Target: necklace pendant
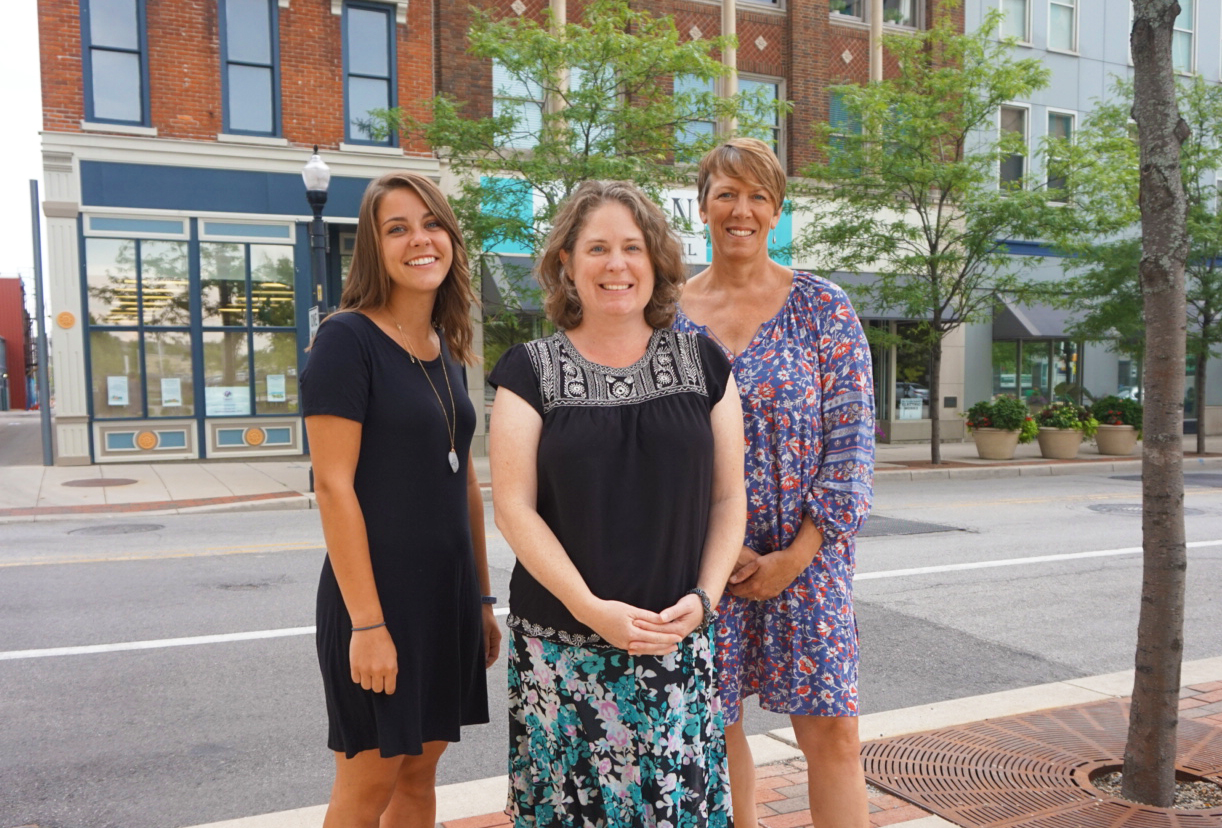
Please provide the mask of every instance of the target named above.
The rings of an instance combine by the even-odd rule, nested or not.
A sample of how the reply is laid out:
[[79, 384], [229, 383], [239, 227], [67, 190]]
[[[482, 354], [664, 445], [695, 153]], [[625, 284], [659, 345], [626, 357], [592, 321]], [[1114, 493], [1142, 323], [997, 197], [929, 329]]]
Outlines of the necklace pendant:
[[449, 464], [453, 473], [457, 473], [459, 469], [459, 459], [455, 450], [449, 450], [448, 456]]

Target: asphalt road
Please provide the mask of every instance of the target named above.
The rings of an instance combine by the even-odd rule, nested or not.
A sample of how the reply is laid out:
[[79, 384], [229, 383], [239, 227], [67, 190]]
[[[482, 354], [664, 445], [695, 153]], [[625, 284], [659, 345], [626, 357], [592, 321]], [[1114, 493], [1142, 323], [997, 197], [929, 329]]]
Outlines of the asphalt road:
[[[0, 526], [0, 799], [0, 828], [29, 825], [82, 828], [183, 826], [325, 803], [333, 770], [325, 745], [325, 715], [311, 636], [305, 634], [98, 653], [11, 658], [13, 651], [293, 629], [312, 625], [314, 589], [323, 554], [317, 513], [297, 511], [100, 519]], [[862, 644], [861, 708], [868, 713], [1132, 667], [1141, 557], [1131, 552], [1048, 561], [1039, 557], [1120, 550], [1140, 545], [1137, 481], [1095, 476], [883, 483], [858, 553], [857, 605]], [[1222, 656], [1222, 545], [1191, 550], [1185, 658]], [[502, 775], [506, 740], [504, 660], [489, 674], [492, 724], [468, 730], [442, 761], [441, 783]], [[1189, 474], [1189, 541], [1222, 541], [1222, 475]], [[495, 593], [505, 599], [512, 554], [495, 534], [490, 549]], [[746, 719], [750, 733], [785, 726], [788, 718], [751, 709]], [[966, 568], [928, 572], [948, 564]]]

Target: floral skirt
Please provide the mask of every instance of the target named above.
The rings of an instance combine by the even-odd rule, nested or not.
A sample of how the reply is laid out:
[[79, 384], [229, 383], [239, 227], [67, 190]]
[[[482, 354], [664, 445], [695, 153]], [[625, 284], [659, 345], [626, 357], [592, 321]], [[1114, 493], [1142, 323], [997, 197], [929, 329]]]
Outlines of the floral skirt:
[[724, 828], [732, 824], [723, 724], [717, 699], [711, 640], [706, 631], [697, 631], [684, 640], [676, 653], [661, 657], [628, 655], [624, 650], [570, 646], [509, 631], [509, 813], [516, 828]]

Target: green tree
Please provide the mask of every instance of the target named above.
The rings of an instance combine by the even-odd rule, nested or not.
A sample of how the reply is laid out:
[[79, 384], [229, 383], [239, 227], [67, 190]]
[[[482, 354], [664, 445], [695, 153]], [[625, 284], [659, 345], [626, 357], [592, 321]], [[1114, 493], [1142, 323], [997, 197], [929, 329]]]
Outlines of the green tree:
[[760, 93], [717, 97], [712, 85], [729, 70], [712, 55], [734, 41], [718, 38], [682, 41], [671, 16], [655, 17], [621, 0], [595, 0], [585, 7], [581, 21], [556, 27], [549, 16], [541, 23], [528, 17], [496, 17], [478, 10], [468, 36], [471, 56], [495, 62], [514, 87], [493, 90], [498, 100], [491, 117], [471, 117], [463, 102], [442, 94], [429, 102], [429, 118], [413, 119], [397, 109], [373, 112], [375, 135], [389, 129], [420, 136], [447, 159], [460, 184], [451, 201], [472, 250], [483, 250], [508, 242], [532, 254], [544, 237], [560, 204], [581, 182], [590, 179], [632, 180], [660, 203], [666, 188], [691, 177], [690, 163], [718, 141], [714, 124], [737, 120], [739, 132], [766, 137], [778, 113], [788, 109], [783, 102], [770, 102]]
[[[1080, 311], [1073, 332], [1084, 339], [1108, 343], [1116, 350], [1142, 357], [1145, 330], [1139, 269], [1142, 253], [1139, 196], [1140, 182], [1139, 131], [1132, 121], [1133, 83], [1117, 80], [1111, 98], [1094, 106], [1073, 141], [1055, 140], [1045, 145], [1044, 153], [1057, 168], [1065, 190], [1062, 199], [1073, 204], [1072, 210], [1058, 210], [1051, 217], [1057, 246], [1070, 255], [1064, 260], [1066, 271], [1074, 276], [1069, 283], [1068, 303]], [[1198, 407], [1197, 453], [1205, 453], [1202, 407], [1209, 357], [1217, 355], [1222, 339], [1222, 222], [1213, 175], [1222, 165], [1222, 88], [1196, 76], [1177, 80], [1178, 105], [1190, 133], [1181, 148], [1180, 169], [1188, 204], [1187, 229], [1190, 247], [1185, 269], [1187, 312], [1187, 352], [1194, 356]]]
[[899, 67], [894, 77], [864, 86], [843, 86], [833, 89], [845, 115], [817, 129], [817, 143], [825, 159], [805, 171], [820, 186], [819, 197], [832, 200], [832, 208], [815, 222], [801, 241], [825, 270], [874, 270], [876, 281], [855, 291], [873, 305], [919, 320], [918, 335], [930, 353], [931, 462], [941, 463], [940, 387], [943, 341], [960, 325], [989, 320], [1001, 296], [1031, 300], [1047, 288], [1020, 278], [1017, 268], [1032, 261], [1009, 255], [1003, 239], [1038, 238], [1046, 190], [1028, 180], [1015, 187], [998, 187], [999, 164], [1027, 154], [1019, 134], [997, 132], [998, 107], [1010, 101], [1025, 99], [1048, 83], [1049, 73], [1038, 59], [1015, 59], [1009, 42], [992, 39], [1001, 14], [990, 13], [977, 33], [958, 33], [948, 3], [943, 3], [928, 31], [884, 37], [883, 42]]

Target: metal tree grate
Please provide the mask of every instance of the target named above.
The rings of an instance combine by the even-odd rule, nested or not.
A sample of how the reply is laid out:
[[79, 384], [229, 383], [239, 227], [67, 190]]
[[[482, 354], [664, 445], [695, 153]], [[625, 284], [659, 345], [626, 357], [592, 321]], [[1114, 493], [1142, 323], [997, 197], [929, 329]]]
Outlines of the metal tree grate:
[[[867, 743], [861, 750], [867, 778], [876, 786], [966, 828], [1222, 828], [1222, 808], [1191, 811], [1144, 806], [1108, 796], [1090, 785], [1090, 775], [1102, 768], [1122, 764], [1128, 721], [1128, 702], [1108, 701], [1088, 705], [1044, 711]], [[1194, 721], [1179, 720], [1177, 770], [1222, 784], [1222, 729]]]

